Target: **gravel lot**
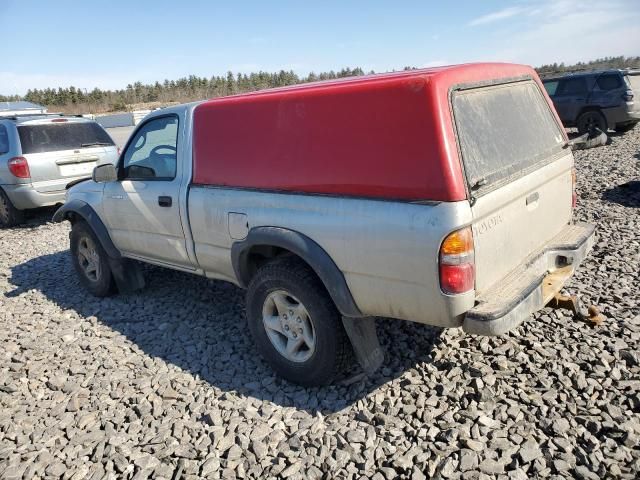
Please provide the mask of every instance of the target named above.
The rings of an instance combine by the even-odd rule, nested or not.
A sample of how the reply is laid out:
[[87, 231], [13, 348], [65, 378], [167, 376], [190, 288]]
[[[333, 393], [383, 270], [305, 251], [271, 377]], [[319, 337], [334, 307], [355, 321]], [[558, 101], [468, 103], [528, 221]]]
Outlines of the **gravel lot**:
[[509, 335], [496, 338], [473, 337], [456, 330], [443, 332], [416, 324], [379, 320], [381, 339], [389, 355], [384, 367], [374, 377], [321, 389], [304, 389], [279, 381], [253, 351], [243, 316], [243, 292], [233, 286], [149, 266], [146, 272], [148, 287], [139, 294], [98, 300], [85, 295], [78, 287], [68, 254], [68, 226], [48, 223], [52, 210], [37, 213], [25, 227], [0, 232], [0, 478], [7, 478], [280, 478], [422, 479], [426, 477], [527, 479], [533, 477], [576, 478], [637, 477], [640, 467], [640, 197], [637, 180], [640, 170], [640, 130], [613, 137], [610, 145], [576, 154], [579, 179], [578, 219], [598, 222], [599, 242], [567, 290], [582, 293], [584, 300], [598, 304], [607, 318], [604, 326], [595, 329], [558, 311], [544, 310]]

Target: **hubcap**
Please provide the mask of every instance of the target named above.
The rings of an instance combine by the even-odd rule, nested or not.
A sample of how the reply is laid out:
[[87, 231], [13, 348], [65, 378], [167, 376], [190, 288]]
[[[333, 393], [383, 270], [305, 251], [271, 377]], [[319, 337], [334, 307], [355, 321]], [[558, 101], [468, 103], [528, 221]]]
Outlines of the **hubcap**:
[[311, 318], [303, 304], [296, 298], [284, 290], [278, 290], [270, 293], [266, 298], [263, 305], [263, 325], [272, 344], [283, 357], [290, 361], [298, 363], [307, 361], [315, 352], [316, 340], [314, 326]]
[[79, 263], [86, 277], [91, 281], [95, 282], [99, 280], [101, 272], [99, 256], [96, 250], [96, 246], [91, 238], [83, 235], [78, 243], [77, 256]]

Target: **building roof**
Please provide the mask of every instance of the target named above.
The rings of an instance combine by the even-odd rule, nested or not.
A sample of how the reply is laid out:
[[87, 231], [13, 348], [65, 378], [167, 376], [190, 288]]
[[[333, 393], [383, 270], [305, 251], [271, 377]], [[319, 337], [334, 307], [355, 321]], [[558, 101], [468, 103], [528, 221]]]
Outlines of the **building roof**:
[[33, 110], [31, 109], [40, 110], [45, 110], [45, 107], [31, 102], [25, 101], [12, 101], [8, 102], [0, 102], [0, 112], [4, 111], [27, 110]]

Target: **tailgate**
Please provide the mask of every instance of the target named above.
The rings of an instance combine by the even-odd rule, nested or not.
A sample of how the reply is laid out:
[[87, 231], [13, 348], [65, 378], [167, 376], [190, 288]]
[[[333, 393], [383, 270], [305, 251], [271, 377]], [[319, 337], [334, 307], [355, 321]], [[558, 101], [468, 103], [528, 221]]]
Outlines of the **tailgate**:
[[115, 162], [117, 154], [115, 147], [98, 147], [67, 151], [40, 153], [24, 155], [29, 165], [32, 181], [35, 189], [40, 192], [47, 192], [64, 190], [67, 183], [75, 178], [90, 176], [97, 163]]
[[534, 81], [526, 80], [482, 87], [474, 87], [454, 92], [452, 103], [459, 143], [471, 196], [476, 270], [476, 292], [482, 293], [526, 261], [537, 250], [560, 232], [572, 217], [572, 174], [573, 158], [570, 150], [563, 149], [564, 136], [545, 98]]

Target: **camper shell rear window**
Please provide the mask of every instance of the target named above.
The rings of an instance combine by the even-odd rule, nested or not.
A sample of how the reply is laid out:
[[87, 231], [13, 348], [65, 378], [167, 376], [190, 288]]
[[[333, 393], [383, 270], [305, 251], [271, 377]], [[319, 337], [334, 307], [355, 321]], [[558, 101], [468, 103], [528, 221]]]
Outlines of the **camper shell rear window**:
[[561, 150], [564, 143], [563, 133], [538, 85], [532, 79], [517, 82], [455, 90], [452, 95], [452, 105], [458, 140], [468, 184], [474, 196], [490, 189], [489, 187], [505, 183], [527, 173], [541, 165], [552, 156]]

